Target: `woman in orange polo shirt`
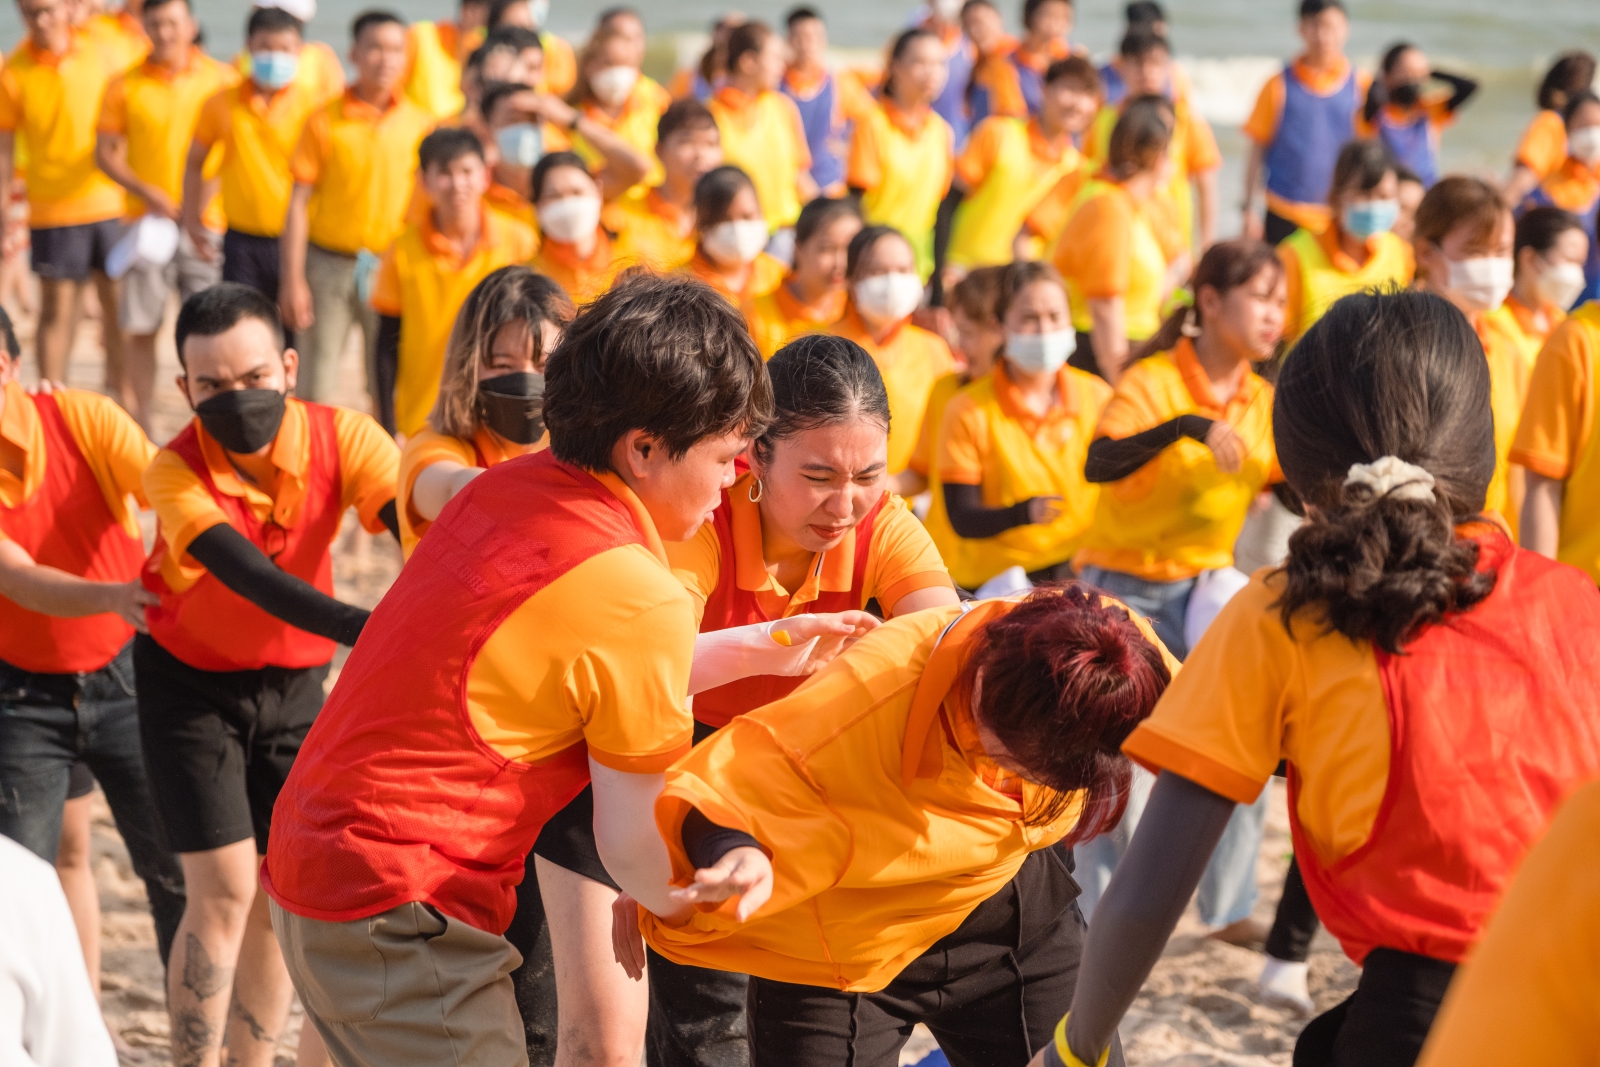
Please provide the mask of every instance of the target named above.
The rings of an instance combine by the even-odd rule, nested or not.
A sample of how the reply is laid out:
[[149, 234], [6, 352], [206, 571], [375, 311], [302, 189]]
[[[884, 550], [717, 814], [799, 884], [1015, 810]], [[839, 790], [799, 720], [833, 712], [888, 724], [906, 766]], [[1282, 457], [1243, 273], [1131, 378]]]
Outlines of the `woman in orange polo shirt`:
[[1128, 357], [1130, 343], [1145, 340], [1160, 328], [1165, 301], [1187, 276], [1191, 262], [1167, 199], [1157, 194], [1164, 187], [1169, 147], [1175, 120], [1171, 104], [1162, 97], [1145, 96], [1127, 103], [1111, 133], [1104, 170], [1085, 183], [1050, 258], [1067, 283], [1078, 340], [1073, 366], [1095, 372], [1115, 384]]
[[558, 283], [577, 304], [589, 303], [608, 290], [616, 272], [611, 237], [601, 226], [602, 197], [599, 185], [591, 175], [582, 157], [570, 150], [544, 155], [533, 169], [530, 184], [531, 200], [536, 208], [541, 238], [541, 245], [530, 266]]
[[1012, 263], [1002, 274], [995, 310], [1006, 336], [991, 373], [961, 390], [944, 410], [937, 459], [945, 510], [954, 533], [962, 539], [953, 578], [971, 590], [1013, 568], [1020, 568], [1033, 583], [1073, 578], [1071, 561], [1094, 514], [1097, 490], [1084, 479], [1085, 458], [1094, 429], [1111, 394], [1110, 387], [1093, 375], [1066, 365], [1076, 343], [1067, 298], [1060, 276], [1047, 263]]
[[543, 420], [539, 413], [544, 363], [573, 315], [572, 303], [556, 283], [521, 266], [508, 266], [491, 273], [472, 290], [458, 315], [446, 351], [438, 399], [429, 417], [429, 428], [408, 439], [401, 454], [397, 503], [402, 552], [407, 558], [447, 503], [470, 481], [491, 466], [544, 447]]
[[1590, 237], [1576, 215], [1556, 207], [1538, 207], [1523, 214], [1516, 223], [1514, 245], [1515, 272], [1512, 290], [1501, 307], [1490, 313], [1490, 318], [1516, 339], [1524, 362], [1530, 372], [1545, 341], [1579, 299], [1585, 284], [1583, 268], [1589, 253]]
[[1276, 382], [1275, 443], [1288, 482], [1308, 505], [1309, 524], [1293, 538], [1284, 568], [1260, 571], [1221, 611], [1150, 718], [1133, 731], [1122, 751], [1160, 774], [1115, 882], [1098, 906], [1072, 1010], [1036, 1064], [1094, 1064], [1169, 936], [1236, 804], [1253, 802], [1282, 760], [1289, 762], [1291, 826], [1296, 855], [1316, 911], [1364, 973], [1352, 997], [1305, 1027], [1295, 1061], [1348, 1067], [1413, 1063], [1456, 966], [1475, 944], [1514, 870], [1563, 797], [1600, 771], [1600, 605], [1585, 574], [1515, 547], [1501, 525], [1482, 514], [1495, 463], [1491, 383], [1473, 327], [1455, 307], [1431, 293], [1405, 292], [1346, 296], [1301, 341]]
[[633, 923], [626, 909], [616, 928], [619, 959], [640, 968], [639, 925], [655, 952], [678, 963], [749, 972], [748, 1020], [751, 1061], [767, 1067], [831, 1064], [892, 1067], [915, 1022], [925, 1022], [956, 1063], [1020, 1063], [1048, 1041], [1052, 1014], [1069, 1001], [1085, 933], [1063, 849], [1055, 846], [1094, 832], [1120, 815], [1131, 771], [1116, 746], [1153, 705], [1175, 668], [1146, 626], [1113, 602], [1081, 588], [1042, 590], [1026, 598], [926, 610], [891, 620], [855, 644], [793, 696], [741, 716], [674, 766], [655, 812], [671, 856], [681, 912]]
[[824, 330], [836, 323], [844, 313], [847, 296], [845, 283], [848, 247], [863, 225], [857, 205], [850, 199], [817, 198], [803, 208], [795, 227], [794, 266], [785, 279], [769, 293], [743, 302], [743, 310], [752, 335], [763, 355], [768, 359], [785, 344], [804, 334]]
[[1560, 54], [1544, 76], [1536, 93], [1536, 102], [1540, 110], [1527, 126], [1517, 146], [1512, 175], [1505, 188], [1506, 199], [1514, 204], [1518, 202], [1561, 166], [1567, 155], [1565, 126], [1561, 112], [1571, 95], [1590, 89], [1595, 78], [1596, 60], [1589, 52], [1575, 50]]
[[888, 226], [868, 226], [857, 233], [848, 246], [846, 272], [850, 295], [844, 315], [828, 332], [856, 342], [871, 354], [883, 377], [891, 412], [888, 459], [890, 476], [898, 475], [907, 468], [921, 429], [933, 384], [956, 367], [946, 340], [910, 322], [925, 293], [912, 246], [900, 232]]
[[[1521, 202], [1519, 212], [1540, 206], [1560, 207], [1578, 216], [1586, 232], [1593, 235], [1600, 220], [1600, 96], [1590, 89], [1571, 94], [1562, 112], [1566, 133], [1566, 159]], [[1591, 244], [1585, 267], [1586, 286], [1582, 299], [1600, 298], [1600, 243]]]
[[696, 254], [683, 270], [714, 288], [737, 306], [776, 290], [787, 270], [781, 262], [765, 252], [770, 233], [751, 177], [737, 166], [723, 165], [703, 175], [695, 184]]

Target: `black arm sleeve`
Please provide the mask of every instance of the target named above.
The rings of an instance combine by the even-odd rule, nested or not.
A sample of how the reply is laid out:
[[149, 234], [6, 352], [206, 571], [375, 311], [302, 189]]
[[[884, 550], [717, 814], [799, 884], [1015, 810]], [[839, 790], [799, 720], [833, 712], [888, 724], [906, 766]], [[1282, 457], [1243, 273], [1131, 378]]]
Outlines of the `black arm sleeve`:
[[1002, 508], [987, 508], [982, 505], [980, 486], [944, 483], [942, 487], [947, 514], [952, 528], [959, 537], [970, 539], [980, 539], [992, 537], [1013, 528], [1030, 524], [1027, 500]]
[[396, 432], [395, 401], [395, 389], [398, 371], [401, 324], [400, 318], [380, 314], [375, 345], [374, 374], [374, 390], [378, 407], [377, 418], [384, 429], [392, 435]]
[[931, 304], [935, 307], [944, 306], [943, 271], [953, 227], [953, 218], [964, 196], [960, 188], [953, 185], [938, 207], [935, 221], [934, 238], [935, 269], [932, 278], [932, 289]]
[[685, 818], [681, 830], [681, 838], [687, 857], [696, 870], [713, 866], [727, 853], [738, 847], [760, 847], [759, 842], [752, 836], [742, 831], [721, 826], [714, 823], [696, 808], [691, 808]]
[[1479, 87], [1479, 83], [1473, 79], [1436, 70], [1430, 72], [1433, 78], [1446, 83], [1452, 87], [1452, 96], [1446, 101], [1445, 106], [1449, 111], [1454, 112], [1462, 106], [1475, 94]]
[[1180, 415], [1156, 427], [1119, 439], [1102, 437], [1092, 442], [1086, 455], [1085, 478], [1090, 483], [1106, 483], [1120, 480], [1131, 475], [1155, 458], [1165, 449], [1185, 436], [1203, 442], [1214, 421], [1198, 415]]
[[385, 527], [394, 537], [398, 541], [400, 537], [396, 501], [392, 499], [379, 509], [378, 517]]
[[1085, 944], [1068, 1025], [1068, 1045], [1083, 1063], [1095, 1063], [1165, 947], [1171, 933], [1193, 893], [1235, 807], [1234, 802], [1169, 771], [1160, 774], [1134, 836], [1093, 916]]
[[324, 594], [308, 583], [281, 570], [237, 530], [226, 524], [218, 524], [200, 534], [189, 546], [188, 554], [205, 567], [229, 589], [280, 620], [305, 631], [347, 645], [354, 645], [369, 615], [367, 611], [338, 601]]

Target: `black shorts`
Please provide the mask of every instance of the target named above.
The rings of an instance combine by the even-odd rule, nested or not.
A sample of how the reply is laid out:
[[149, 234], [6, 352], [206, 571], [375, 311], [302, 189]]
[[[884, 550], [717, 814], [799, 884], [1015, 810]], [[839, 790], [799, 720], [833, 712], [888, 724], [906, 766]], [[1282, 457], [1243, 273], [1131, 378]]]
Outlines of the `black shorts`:
[[124, 226], [120, 219], [66, 226], [30, 229], [32, 269], [42, 278], [81, 282], [88, 279], [92, 272], [104, 272], [107, 254], [124, 233]]
[[66, 800], [78, 799], [92, 792], [95, 785], [94, 775], [87, 765], [80, 760], [72, 764], [69, 773], [69, 782]]
[[309, 668], [268, 667], [255, 670], [220, 672], [199, 670], [178, 660], [146, 634], [135, 637], [134, 652], [141, 739], [153, 799], [168, 847], [178, 853], [208, 851], [254, 837], [259, 852], [265, 854], [273, 806], [308, 730], [322, 706], [329, 665]]
[[280, 273], [279, 239], [243, 233], [230, 228], [224, 233], [222, 280], [247, 285], [257, 289], [275, 303], [279, 296]]

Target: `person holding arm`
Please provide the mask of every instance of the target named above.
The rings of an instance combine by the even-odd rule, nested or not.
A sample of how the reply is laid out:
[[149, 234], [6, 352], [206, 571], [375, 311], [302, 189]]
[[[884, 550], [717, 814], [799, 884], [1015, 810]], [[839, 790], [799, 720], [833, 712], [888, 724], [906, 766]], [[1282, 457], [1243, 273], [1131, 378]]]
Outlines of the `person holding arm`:
[[848, 1063], [871, 1067], [893, 1066], [915, 1023], [924, 1022], [957, 1063], [1021, 1063], [1049, 1041], [1052, 1014], [1072, 997], [1084, 935], [1066, 845], [1118, 818], [1131, 774], [1118, 740], [1146, 716], [1176, 667], [1145, 624], [1109, 598], [1075, 586], [1037, 591], [1027, 597], [929, 609], [892, 619], [856, 643], [794, 695], [738, 717], [673, 768], [654, 811], [671, 859], [674, 911], [618, 909], [618, 956], [641, 969], [640, 927], [651, 949], [674, 962], [751, 973], [748, 1013], [752, 1062], [765, 1065]]
[[1591, 238], [1576, 215], [1554, 206], [1529, 209], [1517, 219], [1514, 240], [1515, 275], [1511, 292], [1501, 306], [1490, 313], [1489, 318], [1516, 341], [1525, 373], [1531, 373], [1543, 344], [1567, 315], [1568, 310], [1580, 303], [1585, 284], [1584, 269]]
[[[638, 69], [644, 57], [643, 28], [635, 14], [626, 19], [612, 23], [602, 22], [578, 58], [578, 80], [567, 100], [590, 122], [611, 132], [648, 161], [648, 169], [636, 185], [623, 195], [631, 198], [643, 195], [648, 188], [662, 182], [661, 166], [655, 155], [658, 122], [672, 101], [666, 89]], [[581, 133], [574, 131], [571, 145], [592, 167], [605, 164], [607, 156]]]
[[401, 453], [396, 507], [403, 555], [408, 558], [448, 502], [478, 475], [504, 461], [548, 447], [541, 414], [544, 365], [575, 311], [568, 296], [555, 282], [522, 266], [506, 266], [487, 275], [468, 296], [456, 318], [447, 346], [438, 399], [429, 417], [429, 426], [408, 439]]
[[849, 198], [832, 199], [820, 197], [803, 208], [795, 226], [794, 266], [779, 285], [767, 294], [744, 301], [742, 308], [752, 335], [766, 359], [789, 342], [805, 334], [826, 331], [843, 317], [847, 300], [846, 271], [850, 243], [863, 226], [857, 205]]
[[1110, 136], [1104, 168], [1083, 185], [1050, 258], [1066, 282], [1076, 333], [1074, 367], [1094, 372], [1114, 385], [1125, 368], [1132, 342], [1143, 341], [1158, 331], [1167, 299], [1187, 278], [1192, 260], [1184, 245], [1168, 198], [1162, 193], [1174, 121], [1172, 106], [1164, 97], [1147, 96], [1128, 101]]
[[141, 735], [151, 786], [165, 836], [182, 861], [189, 896], [173, 953], [168, 990], [175, 1062], [204, 1062], [223, 1046], [243, 1064], [270, 1064], [292, 999], [263, 897], [255, 892], [260, 856], [266, 851], [276, 797], [323, 702], [323, 686], [338, 644], [354, 645], [369, 612], [333, 598], [331, 549], [346, 510], [354, 507], [368, 532], [397, 531], [393, 492], [399, 455], [392, 439], [367, 415], [291, 399], [299, 359], [283, 342], [275, 304], [251, 287], [224, 282], [187, 300], [176, 323], [176, 342], [183, 372], [176, 382], [196, 416], [152, 461], [142, 480], [158, 520], [155, 545], [143, 568], [143, 585], [160, 600], [146, 610], [148, 631], [134, 640]]
[[1457, 964], [1472, 950], [1516, 868], [1563, 798], [1600, 771], [1600, 603], [1589, 576], [1516, 547], [1483, 504], [1496, 465], [1490, 375], [1472, 324], [1450, 302], [1428, 292], [1346, 296], [1302, 340], [1277, 381], [1272, 428], [1282, 470], [1307, 507], [1309, 524], [1292, 539], [1285, 566], [1260, 572], [1222, 609], [1153, 713], [1122, 745], [1128, 755], [1160, 774], [1133, 841], [1094, 917], [1073, 1005], [1035, 1065], [1101, 1063], [1119, 1020], [1164, 947], [1237, 803], [1253, 803], [1281, 760], [1290, 765], [1289, 815], [1297, 859], [1317, 913], [1362, 972], [1353, 995], [1306, 1026], [1297, 1043], [1296, 1061], [1344, 1066], [1413, 1064]]
[[[1421, 49], [1406, 41], [1391, 46], [1381, 58], [1380, 77], [1371, 84], [1363, 109], [1363, 121], [1388, 147], [1399, 165], [1417, 175], [1426, 189], [1439, 180], [1439, 139], [1441, 130], [1455, 121], [1456, 112], [1475, 94], [1479, 86], [1475, 80], [1434, 69]], [[1441, 83], [1430, 92], [1430, 83]]]
[[1567, 157], [1566, 130], [1562, 115], [1566, 102], [1575, 94], [1591, 89], [1595, 78], [1596, 62], [1592, 54], [1578, 49], [1559, 54], [1542, 79], [1536, 94], [1538, 112], [1525, 129], [1517, 147], [1512, 172], [1504, 191], [1507, 201], [1516, 204], [1561, 166]]
[[[341, 1061], [522, 1062], [526, 1054], [509, 977], [519, 958], [504, 937], [527, 856], [543, 825], [593, 781], [594, 839], [605, 871], [644, 906], [673, 915], [690, 910], [669, 899], [670, 861], [650, 817], [666, 769], [690, 747], [692, 720], [687, 703], [697, 624], [692, 598], [669, 570], [662, 542], [692, 538], [736, 476], [735, 460], [771, 417], [771, 393], [760, 357], [734, 308], [703, 284], [683, 277], [640, 275], [619, 283], [578, 315], [547, 367], [543, 409], [550, 449], [488, 470], [456, 495], [409, 560], [350, 659], [277, 807], [271, 848], [261, 871], [291, 974], [311, 1020]], [[598, 913], [578, 906], [549, 920], [582, 947], [609, 938], [608, 889], [597, 885]], [[618, 996], [567, 1004], [613, 1020], [643, 1007], [643, 989], [630, 993], [623, 978]], [[639, 1062], [643, 1026], [591, 1049], [608, 1062]], [[350, 956], [383, 952], [383, 971], [350, 967]]]
[[768, 233], [757, 188], [750, 176], [738, 166], [726, 163], [703, 175], [695, 184], [695, 254], [681, 270], [709, 285], [736, 305], [768, 295], [778, 288], [787, 272], [782, 262], [766, 252]]

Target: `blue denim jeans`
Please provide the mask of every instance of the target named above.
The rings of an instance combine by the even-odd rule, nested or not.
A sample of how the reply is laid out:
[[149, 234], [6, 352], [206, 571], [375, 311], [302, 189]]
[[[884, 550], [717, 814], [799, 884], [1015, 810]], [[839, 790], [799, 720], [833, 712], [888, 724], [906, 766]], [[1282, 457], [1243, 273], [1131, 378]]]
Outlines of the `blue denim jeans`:
[[81, 760], [99, 779], [135, 870], [146, 886], [164, 964], [185, 905], [183, 874], [177, 857], [166, 849], [159, 836], [141, 749], [130, 642], [105, 668], [82, 675], [28, 673], [0, 660], [0, 832], [54, 864], [61, 834], [63, 809], [73, 764]]
[[1149, 581], [1124, 573], [1089, 565], [1080, 572], [1080, 580], [1121, 601], [1134, 611], [1145, 617], [1172, 655], [1181, 661], [1187, 658], [1188, 645], [1185, 639], [1185, 618], [1190, 598], [1197, 584], [1195, 579], [1166, 582]]

